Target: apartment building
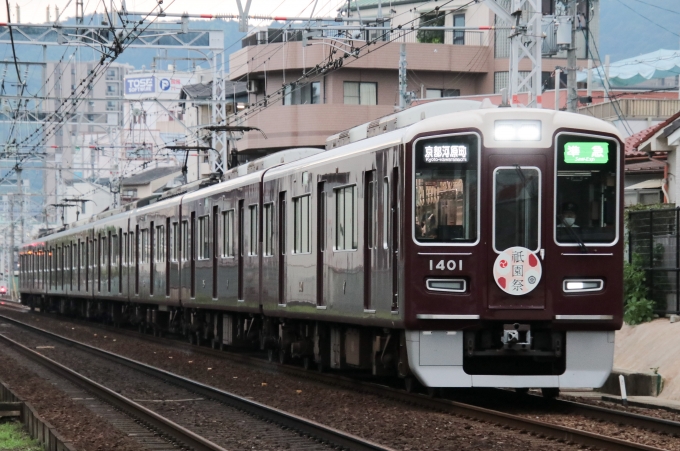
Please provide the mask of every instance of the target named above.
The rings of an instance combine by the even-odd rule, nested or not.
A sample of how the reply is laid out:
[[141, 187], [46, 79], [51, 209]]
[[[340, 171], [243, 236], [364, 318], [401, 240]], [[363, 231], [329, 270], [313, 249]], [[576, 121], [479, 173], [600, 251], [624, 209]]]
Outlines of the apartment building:
[[[270, 96], [286, 84], [300, 80], [296, 86], [287, 86], [281, 102], [273, 95], [270, 107], [248, 115], [243, 125], [261, 128], [268, 138], [257, 132], [247, 132], [237, 145], [243, 160], [291, 147], [313, 146], [322, 147], [329, 135], [391, 113], [399, 103], [398, 80], [401, 43], [406, 44], [407, 88], [413, 99], [449, 97], [497, 93], [508, 85], [509, 75], [510, 32], [483, 2], [467, 5], [469, 1], [457, 0], [441, 5], [439, 12], [431, 12], [438, 3], [412, 0], [360, 0], [350, 3], [349, 16], [354, 19], [361, 17], [362, 23], [368, 26], [383, 23], [393, 29], [391, 33], [378, 30], [356, 31], [344, 34], [336, 30], [325, 31], [310, 39], [302, 31], [277, 28], [258, 29], [242, 40], [242, 49], [230, 55], [230, 80], [248, 82], [250, 106], [270, 100]], [[585, 27], [577, 36], [579, 66], [586, 67], [589, 47], [599, 34], [599, 0], [579, 1], [579, 16]], [[566, 52], [549, 47], [554, 40], [546, 39], [542, 64], [544, 90], [554, 88], [554, 68], [566, 66]], [[554, 34], [554, 14], [562, 14], [564, 3], [560, 0], [543, 0], [544, 30], [549, 38]], [[342, 67], [308, 79], [304, 75], [317, 65], [347, 53], [351, 55], [355, 48], [362, 48], [357, 57], [344, 58]], [[467, 27], [464, 30], [426, 31], [410, 30], [422, 26]], [[519, 66], [521, 71], [530, 70], [530, 62], [524, 58]], [[366, 41], [377, 38], [378, 42], [366, 47]], [[340, 14], [348, 15], [347, 6]], [[379, 9], [384, 19], [379, 20]]]

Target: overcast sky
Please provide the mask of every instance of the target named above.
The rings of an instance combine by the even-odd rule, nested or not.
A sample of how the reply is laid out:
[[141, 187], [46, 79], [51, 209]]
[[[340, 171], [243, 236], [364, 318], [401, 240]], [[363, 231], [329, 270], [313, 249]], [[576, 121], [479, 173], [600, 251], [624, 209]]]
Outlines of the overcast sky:
[[[21, 22], [42, 23], [46, 21], [46, 7], [50, 5], [51, 21], [55, 20], [54, 11], [55, 6], [59, 7], [61, 19], [75, 16], [76, 6], [76, 0], [10, 0], [12, 22], [16, 22], [15, 9], [16, 4], [20, 5], [21, 17]], [[168, 12], [177, 13], [187, 12], [193, 14], [234, 14], [238, 13], [236, 0], [163, 0], [163, 9]], [[258, 15], [282, 15], [287, 16], [310, 15], [315, 0], [252, 0], [249, 14]], [[319, 14], [335, 16], [338, 7], [346, 2], [341, 0], [318, 0], [315, 16]], [[157, 4], [156, 0], [127, 0], [126, 4], [128, 11], [150, 12]], [[85, 13], [104, 12], [103, 0], [84, 0]], [[6, 17], [6, 6], [0, 1], [0, 17], [3, 22]], [[114, 0], [114, 8], [119, 9], [122, 0]], [[110, 0], [106, 0], [106, 8], [110, 8]], [[244, 7], [247, 0], [241, 0]]]

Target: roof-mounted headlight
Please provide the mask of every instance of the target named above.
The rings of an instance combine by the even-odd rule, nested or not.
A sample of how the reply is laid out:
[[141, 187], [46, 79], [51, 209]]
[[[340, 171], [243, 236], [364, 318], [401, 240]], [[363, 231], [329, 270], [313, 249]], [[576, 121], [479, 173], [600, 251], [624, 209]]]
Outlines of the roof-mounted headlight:
[[495, 122], [494, 135], [496, 141], [541, 141], [541, 120], [500, 120]]

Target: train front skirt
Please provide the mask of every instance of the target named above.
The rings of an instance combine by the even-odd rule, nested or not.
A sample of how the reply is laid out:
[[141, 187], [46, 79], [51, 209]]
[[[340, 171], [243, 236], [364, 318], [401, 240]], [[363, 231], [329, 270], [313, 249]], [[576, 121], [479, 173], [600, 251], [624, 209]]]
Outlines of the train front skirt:
[[612, 370], [614, 351], [614, 331], [566, 331], [566, 368], [561, 375], [507, 375], [467, 374], [464, 369], [464, 335], [462, 331], [406, 331], [406, 340], [410, 369], [423, 385], [430, 387], [504, 387], [513, 388], [536, 387], [580, 388], [587, 387], [601, 387]]

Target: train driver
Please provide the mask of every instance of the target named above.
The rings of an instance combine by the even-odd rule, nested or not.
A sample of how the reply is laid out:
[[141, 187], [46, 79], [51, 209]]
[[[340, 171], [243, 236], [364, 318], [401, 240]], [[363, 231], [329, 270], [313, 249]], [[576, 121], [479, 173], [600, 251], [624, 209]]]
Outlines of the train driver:
[[576, 215], [577, 207], [574, 202], [565, 202], [562, 206], [562, 211], [561, 215], [558, 215], [558, 223], [557, 227], [569, 227], [576, 228], [580, 227], [576, 223]]

